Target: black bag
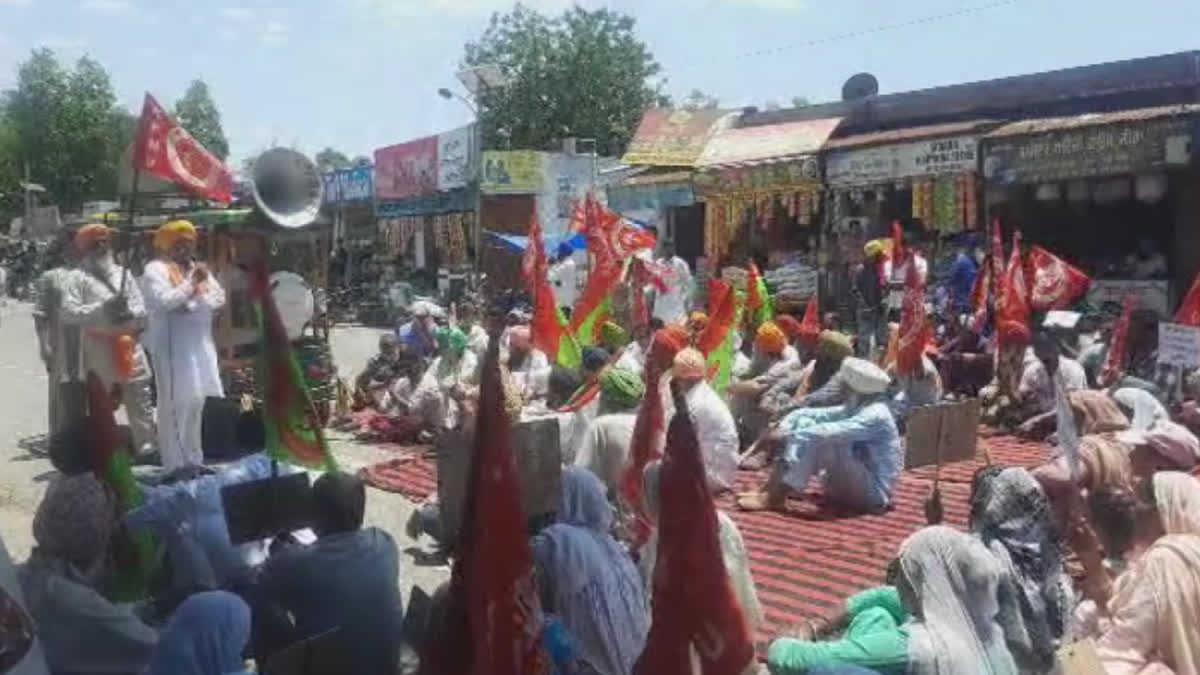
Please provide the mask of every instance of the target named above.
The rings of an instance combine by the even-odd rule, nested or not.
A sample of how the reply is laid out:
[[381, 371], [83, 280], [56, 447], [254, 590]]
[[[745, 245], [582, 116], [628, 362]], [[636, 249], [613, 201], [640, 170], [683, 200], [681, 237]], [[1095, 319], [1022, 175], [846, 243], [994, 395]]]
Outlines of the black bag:
[[241, 414], [239, 403], [235, 400], [217, 397], [208, 397], [205, 401], [202, 413], [202, 451], [206, 460], [226, 461], [236, 459], [246, 454], [238, 440], [237, 429], [238, 421]]
[[60, 382], [58, 393], [58, 408], [57, 412], [60, 422], [60, 426], [65, 426], [60, 421], [65, 420], [71, 421], [81, 419], [87, 414], [87, 394], [84, 382], [79, 381]]

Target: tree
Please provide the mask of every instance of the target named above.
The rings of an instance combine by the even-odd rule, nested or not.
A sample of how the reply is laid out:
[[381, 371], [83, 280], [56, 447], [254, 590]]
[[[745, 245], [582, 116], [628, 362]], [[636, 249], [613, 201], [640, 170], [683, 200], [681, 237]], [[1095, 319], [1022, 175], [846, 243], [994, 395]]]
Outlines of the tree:
[[352, 166], [358, 168], [365, 167], [369, 167], [373, 165], [373, 159], [367, 156], [363, 155], [359, 155], [352, 160]]
[[812, 105], [811, 101], [806, 97], [802, 96], [796, 96], [792, 98], [792, 103], [793, 107], [798, 108], [808, 107], [808, 106]]
[[700, 110], [716, 109], [719, 105], [719, 98], [705, 93], [698, 89], [694, 89], [680, 102], [680, 107], [685, 110], [695, 111]]
[[221, 117], [207, 85], [203, 80], [197, 79], [192, 81], [182, 98], [176, 102], [174, 114], [183, 127], [202, 145], [210, 152], [223, 161], [229, 156], [229, 145], [222, 128]]
[[134, 122], [128, 111], [118, 107], [108, 74], [100, 64], [85, 56], [69, 71], [62, 67], [50, 49], [38, 49], [19, 66], [16, 87], [4, 93], [2, 105], [9, 141], [0, 145], [0, 153], [7, 155], [0, 165], [17, 166], [21, 174], [28, 161], [33, 179], [47, 187], [46, 200], [68, 210], [78, 208], [88, 199], [114, 197], [116, 192], [119, 157], [132, 138]]
[[602, 155], [621, 155], [647, 107], [663, 101], [661, 81], [654, 80], [662, 70], [644, 43], [635, 36], [633, 17], [603, 8], [591, 11], [576, 6], [553, 18], [518, 3], [510, 13], [494, 15], [480, 39], [466, 44], [463, 67], [498, 66], [508, 80], [503, 87], [483, 88], [476, 93], [485, 147], [547, 149], [567, 137], [593, 138]]
[[343, 153], [330, 147], [326, 147], [314, 156], [314, 161], [319, 171], [326, 172], [351, 167], [351, 160]]

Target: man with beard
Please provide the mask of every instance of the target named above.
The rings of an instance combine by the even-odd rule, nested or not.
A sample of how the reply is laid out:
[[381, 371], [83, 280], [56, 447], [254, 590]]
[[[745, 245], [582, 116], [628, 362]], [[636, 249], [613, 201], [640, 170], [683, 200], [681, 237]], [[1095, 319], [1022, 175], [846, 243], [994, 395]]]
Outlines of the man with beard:
[[158, 398], [158, 438], [164, 467], [170, 470], [203, 463], [201, 439], [203, 409], [206, 398], [223, 396], [216, 350], [212, 334], [213, 313], [225, 305], [225, 292], [203, 264], [194, 261], [197, 233], [191, 222], [179, 220], [164, 224], [154, 235], [154, 244], [158, 257], [146, 265], [142, 283], [147, 305], [147, 341], [155, 366], [155, 379]]
[[101, 224], [88, 224], [75, 233], [74, 243], [80, 257], [79, 269], [67, 286], [63, 307], [63, 321], [81, 327], [82, 373], [95, 372], [108, 390], [118, 393], [114, 399], [124, 405], [138, 456], [144, 456], [153, 452], [155, 432], [151, 402], [150, 373], [140, 339], [146, 314], [141, 293], [131, 272], [114, 262], [110, 244], [112, 230]]

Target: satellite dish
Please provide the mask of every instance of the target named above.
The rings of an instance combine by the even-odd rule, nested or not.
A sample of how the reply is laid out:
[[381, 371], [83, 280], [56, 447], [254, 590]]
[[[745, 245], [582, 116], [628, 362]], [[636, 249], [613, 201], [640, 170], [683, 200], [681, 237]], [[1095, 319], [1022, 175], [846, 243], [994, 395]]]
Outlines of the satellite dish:
[[842, 91], [842, 101], [848, 101], [864, 99], [878, 94], [879, 90], [878, 80], [871, 73], [859, 73], [849, 78], [843, 86]]

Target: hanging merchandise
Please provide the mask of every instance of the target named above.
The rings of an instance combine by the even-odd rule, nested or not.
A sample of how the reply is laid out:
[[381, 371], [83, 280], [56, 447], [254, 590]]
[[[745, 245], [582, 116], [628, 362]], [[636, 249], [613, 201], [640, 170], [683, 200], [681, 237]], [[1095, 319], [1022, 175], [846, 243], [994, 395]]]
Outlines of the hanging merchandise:
[[934, 183], [933, 198], [933, 209], [932, 220], [926, 222], [927, 229], [942, 232], [950, 231], [958, 227], [957, 189], [957, 180], [951, 176], [944, 176], [936, 179]]
[[978, 217], [979, 213], [978, 208], [978, 191], [979, 185], [977, 175], [973, 172], [963, 174], [963, 180], [962, 187], [964, 195], [963, 203], [964, 207], [963, 220], [966, 229], [971, 230], [977, 229], [979, 225]]

